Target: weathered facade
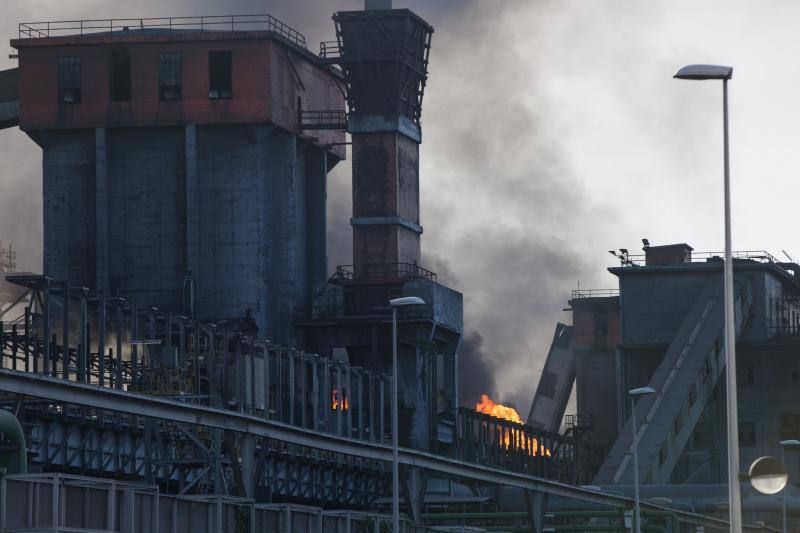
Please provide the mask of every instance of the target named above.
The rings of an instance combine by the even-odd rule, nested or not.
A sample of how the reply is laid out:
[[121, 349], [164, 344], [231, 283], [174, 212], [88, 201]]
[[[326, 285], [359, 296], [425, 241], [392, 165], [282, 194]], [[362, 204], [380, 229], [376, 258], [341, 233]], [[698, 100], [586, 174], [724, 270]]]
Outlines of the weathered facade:
[[[283, 344], [297, 341], [290, 319], [295, 307], [305, 305], [326, 280], [325, 210], [327, 173], [344, 155], [342, 130], [303, 131], [303, 112], [309, 109], [345, 110], [338, 76], [304, 48], [300, 35], [272, 26], [266, 17], [203, 31], [178, 28], [132, 29], [64, 36], [29, 35], [11, 42], [19, 51], [19, 125], [43, 148], [44, 190], [44, 272], [50, 276], [178, 313], [215, 320], [251, 319], [261, 334]], [[239, 28], [265, 26], [262, 31]]]

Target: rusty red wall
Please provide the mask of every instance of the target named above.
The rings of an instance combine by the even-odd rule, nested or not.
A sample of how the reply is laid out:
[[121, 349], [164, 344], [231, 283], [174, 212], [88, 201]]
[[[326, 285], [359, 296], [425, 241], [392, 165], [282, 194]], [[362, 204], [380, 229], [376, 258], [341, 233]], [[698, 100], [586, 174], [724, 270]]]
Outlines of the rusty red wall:
[[578, 298], [571, 301], [573, 312], [572, 348], [576, 350], [596, 350], [614, 352], [621, 341], [620, 325], [619, 298], [613, 297], [611, 298]]
[[[345, 110], [344, 98], [333, 74], [315, 63], [313, 54], [300, 51], [261, 32], [208, 32], [203, 33], [121, 36], [85, 36], [14, 40], [11, 44], [19, 49], [20, 81], [20, 127], [24, 130], [165, 125], [190, 123], [201, 124], [260, 123], [272, 122], [290, 131], [297, 132], [297, 103], [300, 96], [304, 110]], [[160, 102], [158, 81], [159, 53], [180, 52], [183, 60], [182, 100]], [[209, 99], [208, 56], [209, 51], [232, 51], [232, 99]], [[58, 99], [57, 57], [74, 55], [81, 58], [81, 104], [61, 105]], [[110, 102], [110, 54], [114, 48], [126, 48], [131, 61], [131, 101]], [[320, 143], [344, 142], [344, 132], [315, 132], [311, 140]], [[331, 150], [343, 157], [343, 147]]]

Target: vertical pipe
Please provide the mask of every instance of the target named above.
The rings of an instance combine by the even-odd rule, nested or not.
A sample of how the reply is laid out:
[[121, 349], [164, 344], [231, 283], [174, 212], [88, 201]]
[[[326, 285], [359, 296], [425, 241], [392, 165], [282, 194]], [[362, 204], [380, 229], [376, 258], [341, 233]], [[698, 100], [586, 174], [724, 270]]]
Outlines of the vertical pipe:
[[[782, 489], [782, 529], [783, 533], [788, 533], [787, 510], [787, 497], [788, 485]], [[786, 469], [785, 454], [783, 443], [781, 444], [781, 462]]]
[[379, 437], [379, 441], [383, 444], [385, 440], [385, 382], [384, 377], [385, 376], [381, 375], [379, 384], [380, 408], [380, 420]]
[[88, 317], [87, 300], [85, 292], [81, 293], [80, 306], [80, 337], [79, 372], [79, 381], [87, 381], [88, 371], [88, 335]]
[[641, 533], [640, 499], [639, 492], [638, 461], [637, 431], [636, 428], [636, 417], [634, 400], [634, 396], [631, 396], [631, 416], [633, 439], [632, 445], [633, 447], [633, 455], [634, 463], [633, 467], [634, 473], [635, 510], [635, 533]]
[[24, 364], [25, 373], [30, 371], [29, 351], [29, 345], [32, 338], [35, 342], [35, 337], [32, 333], [31, 322], [31, 307], [26, 305], [24, 313], [25, 341], [23, 344]]
[[255, 378], [256, 374], [255, 353], [253, 338], [249, 336], [247, 344], [249, 348], [247, 355], [248, 365], [250, 372], [249, 376], [250, 376], [248, 388], [249, 390], [249, 395], [248, 414], [255, 414], [256, 404], [256, 395]]
[[[142, 350], [147, 352], [147, 368], [151, 369], [160, 367], [159, 357], [153, 355], [161, 346], [148, 344]], [[148, 316], [148, 339], [152, 340], [156, 339], [156, 309], [151, 306]], [[142, 362], [143, 369], [145, 366], [145, 361], [143, 357]]]
[[245, 409], [247, 390], [245, 386], [245, 376], [246, 370], [244, 362], [244, 357], [242, 351], [242, 344], [243, 338], [241, 334], [238, 334], [236, 340], [236, 345], [235, 358], [237, 373], [236, 372], [237, 384], [237, 398], [239, 406], [239, 411], [243, 413]]
[[131, 303], [132, 320], [131, 333], [131, 339], [130, 372], [130, 385], [133, 386], [134, 390], [136, 389], [138, 366], [138, 346], [132, 342], [138, 339], [138, 312], [135, 303]]
[[38, 325], [36, 319], [36, 313], [31, 312], [31, 317], [30, 321], [32, 334], [30, 338], [32, 339], [32, 371], [37, 374], [38, 371], [39, 347], [38, 329]]
[[300, 365], [301, 373], [300, 377], [301, 391], [301, 424], [303, 428], [307, 427], [307, 382], [306, 359], [306, 355], [304, 351], [300, 351]]
[[99, 386], [105, 386], [105, 341], [106, 319], [106, 296], [105, 291], [101, 291], [99, 295], [99, 313], [98, 336], [99, 377]]
[[4, 322], [0, 319], [0, 368], [4, 368], [5, 344], [4, 326]]
[[343, 395], [341, 379], [341, 365], [339, 361], [336, 361], [336, 392], [338, 404], [337, 407], [337, 420], [336, 422], [337, 426], [337, 430], [336, 434], [341, 436], [343, 429], [343, 419], [342, 415], [343, 403]]
[[727, 390], [727, 417], [729, 513], [730, 526], [733, 533], [742, 533], [741, 501], [739, 477], [738, 409], [735, 344], [736, 340], [733, 294], [733, 278], [731, 222], [729, 154], [728, 113], [728, 79], [723, 79], [724, 178], [725, 243], [724, 283], [725, 295], [725, 330]]
[[369, 390], [368, 392], [369, 402], [369, 425], [370, 441], [376, 441], [375, 420], [374, 412], [375, 410], [374, 385], [374, 377], [371, 372], [367, 372], [367, 378]]
[[42, 371], [43, 374], [47, 375], [50, 370], [50, 318], [51, 298], [49, 285], [46, 285], [43, 291], [43, 309], [42, 313], [43, 321], [43, 337], [44, 349]]
[[347, 436], [352, 438], [352, 408], [351, 401], [353, 397], [352, 392], [352, 385], [351, 368], [349, 364], [345, 367], [346, 383], [345, 390], [342, 395], [342, 401], [340, 402], [342, 407], [348, 407], [345, 411], [346, 418]]
[[357, 434], [359, 439], [364, 440], [364, 419], [363, 412], [364, 414], [363, 405], [363, 371], [359, 371], [357, 374], [357, 380], [358, 384], [357, 389], [357, 399], [358, 405], [357, 418], [358, 430]]
[[228, 383], [227, 371], [229, 355], [229, 331], [225, 328], [222, 338], [223, 347], [222, 348], [221, 382], [220, 386], [221, 390], [221, 407], [227, 408], [229, 398], [228, 397], [228, 392], [229, 388]]
[[284, 421], [284, 403], [282, 361], [283, 355], [283, 351], [279, 346], [276, 351], [276, 405], [279, 416], [278, 420], [282, 422]]
[[312, 415], [313, 419], [312, 428], [315, 432], [319, 430], [319, 405], [320, 397], [319, 387], [318, 364], [319, 358], [315, 354], [312, 359]]
[[397, 350], [397, 308], [393, 306], [392, 311], [392, 421], [392, 445], [393, 451], [392, 474], [392, 507], [393, 533], [399, 533], [399, 482], [398, 423], [398, 373]]
[[11, 369], [17, 370], [18, 350], [18, 338], [17, 325], [13, 323], [12, 328], [12, 341], [11, 364]]
[[[215, 374], [216, 346], [215, 332], [213, 327], [209, 327], [208, 333], [206, 341], [205, 353], [208, 377], [208, 383], [209, 405], [213, 406], [217, 403], [215, 398], [216, 386]], [[198, 322], [194, 320], [194, 350], [201, 351], [201, 343], [200, 326]]]
[[270, 411], [272, 407], [270, 400], [270, 386], [271, 382], [270, 375], [269, 346], [265, 344], [263, 345], [264, 353], [264, 366], [265, 388], [265, 418], [270, 419]]
[[116, 323], [115, 327], [116, 337], [116, 367], [115, 365], [116, 374], [115, 385], [117, 389], [123, 389], [123, 375], [122, 366], [123, 368], [122, 351], [123, 323], [123, 301], [118, 298], [116, 308]]
[[332, 398], [330, 380], [331, 380], [330, 371], [330, 361], [327, 357], [322, 360], [323, 366], [323, 392], [322, 396], [324, 417], [325, 427], [325, 431], [332, 432], [330, 417], [331, 419], [331, 402]]
[[70, 362], [69, 351], [69, 314], [70, 300], [69, 295], [70, 289], [69, 282], [63, 282], [63, 320], [62, 329], [62, 372], [64, 380], [69, 378], [69, 366]]
[[291, 349], [287, 351], [288, 375], [289, 386], [288, 390], [289, 412], [289, 424], [295, 424], [295, 401], [296, 397], [295, 384], [295, 364], [296, 352]]

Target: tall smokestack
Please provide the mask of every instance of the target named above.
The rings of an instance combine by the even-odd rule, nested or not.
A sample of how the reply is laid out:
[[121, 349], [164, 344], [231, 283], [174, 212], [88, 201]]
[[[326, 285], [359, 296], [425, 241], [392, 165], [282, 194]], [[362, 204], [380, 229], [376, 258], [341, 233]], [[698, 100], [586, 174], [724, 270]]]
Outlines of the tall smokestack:
[[407, 9], [384, 9], [391, 6], [390, 0], [366, 0], [367, 11], [338, 12], [334, 17], [341, 46], [341, 64], [348, 87], [349, 129], [352, 136], [353, 168], [353, 240], [355, 275], [361, 279], [391, 278], [401, 276], [415, 269], [420, 260], [419, 179], [419, 145], [421, 141], [420, 117], [423, 94], [426, 82], [432, 27], [422, 19]]

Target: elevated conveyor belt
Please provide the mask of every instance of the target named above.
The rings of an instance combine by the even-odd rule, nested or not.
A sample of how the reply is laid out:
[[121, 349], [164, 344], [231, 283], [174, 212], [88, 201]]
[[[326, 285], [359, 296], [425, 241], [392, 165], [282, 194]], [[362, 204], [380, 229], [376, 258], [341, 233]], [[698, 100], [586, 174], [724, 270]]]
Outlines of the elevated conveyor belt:
[[576, 359], [570, 348], [572, 333], [572, 327], [558, 322], [551, 345], [525, 425], [551, 432], [558, 432], [571, 394], [576, 374]]
[[[639, 478], [644, 483], [668, 483], [673, 470], [693, 431], [709, 398], [725, 369], [723, 284], [720, 278], [708, 280], [688, 312], [669, 346], [663, 359], [648, 384], [658, 392], [654, 395], [641, 397], [636, 404], [637, 436], [639, 455]], [[632, 484], [633, 480], [631, 422], [629, 418], [594, 479], [594, 484]], [[743, 281], [735, 285], [736, 336], [738, 340], [750, 314], [752, 300], [750, 286]]]

